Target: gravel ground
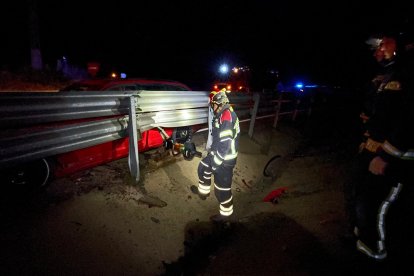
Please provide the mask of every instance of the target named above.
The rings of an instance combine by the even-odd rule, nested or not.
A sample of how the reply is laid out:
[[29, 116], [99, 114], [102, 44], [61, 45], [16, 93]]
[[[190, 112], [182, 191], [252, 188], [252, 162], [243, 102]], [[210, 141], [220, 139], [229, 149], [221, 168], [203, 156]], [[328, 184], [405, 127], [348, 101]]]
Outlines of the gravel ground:
[[[331, 135], [320, 134], [329, 126], [317, 121], [307, 121], [281, 123], [277, 130], [269, 129], [270, 121], [257, 124], [252, 140], [247, 134], [248, 125], [243, 123], [239, 158], [234, 172], [233, 187], [235, 211], [233, 221], [222, 224], [212, 223], [208, 217], [218, 212], [218, 204], [213, 195], [204, 201], [190, 193], [189, 187], [197, 182], [198, 157], [190, 161], [166, 154], [158, 163], [141, 155], [141, 180], [137, 185], [131, 184], [126, 158], [63, 178], [55, 180], [44, 190], [32, 194], [22, 190], [8, 190], [1, 196], [0, 274], [5, 275], [357, 275], [361, 274], [378, 275], [389, 273], [404, 275], [402, 261], [393, 259], [382, 263], [372, 263], [359, 255], [346, 237], [346, 230], [344, 186], [353, 151], [349, 149], [354, 145], [343, 127], [330, 128]], [[264, 167], [274, 155], [280, 155], [273, 166], [272, 177], [262, 175]], [[267, 194], [282, 187], [284, 191], [275, 202], [263, 202]], [[194, 138], [197, 148], [203, 151], [207, 133], [198, 133]]]

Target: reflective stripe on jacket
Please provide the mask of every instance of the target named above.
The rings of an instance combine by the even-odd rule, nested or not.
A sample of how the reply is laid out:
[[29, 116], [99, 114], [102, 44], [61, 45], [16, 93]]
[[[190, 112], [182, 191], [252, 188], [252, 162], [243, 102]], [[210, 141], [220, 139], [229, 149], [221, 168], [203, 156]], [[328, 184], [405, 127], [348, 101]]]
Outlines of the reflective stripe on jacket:
[[235, 165], [238, 152], [238, 141], [240, 130], [238, 117], [230, 105], [224, 105], [222, 110], [215, 116], [212, 122], [212, 134], [213, 140], [211, 148], [214, 156], [213, 160], [214, 162], [214, 166], [220, 166], [223, 162], [230, 165]]
[[383, 150], [388, 154], [395, 157], [405, 160], [414, 160], [414, 149], [410, 149], [407, 151], [401, 151], [395, 147], [387, 141], [385, 141], [382, 145]]

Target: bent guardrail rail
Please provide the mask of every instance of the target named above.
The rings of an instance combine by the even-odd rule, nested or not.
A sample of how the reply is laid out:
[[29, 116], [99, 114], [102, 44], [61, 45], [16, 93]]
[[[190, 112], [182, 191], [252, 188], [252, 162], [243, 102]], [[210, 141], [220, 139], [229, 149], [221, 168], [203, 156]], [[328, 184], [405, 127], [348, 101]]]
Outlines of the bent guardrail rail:
[[118, 117], [120, 118], [103, 119], [64, 125], [50, 126], [39, 129], [32, 129], [28, 128], [22, 129], [13, 129], [1, 132], [0, 143], [0, 167], [10, 167], [19, 163], [31, 161], [91, 146], [118, 139], [127, 136], [128, 122], [128, 116]]
[[[47, 93], [34, 93], [4, 92], [0, 94], [0, 168], [7, 168], [18, 164], [96, 145], [129, 136], [129, 161], [130, 171], [135, 180], [139, 181], [138, 141], [141, 132], [154, 128], [165, 127], [169, 128], [203, 124], [208, 122], [208, 91], [143, 91], [94, 91]], [[252, 95], [229, 93], [230, 101], [241, 121], [250, 121], [249, 136], [252, 138], [255, 120], [260, 118], [275, 117], [275, 123], [278, 118], [282, 99], [272, 95], [257, 94]]]

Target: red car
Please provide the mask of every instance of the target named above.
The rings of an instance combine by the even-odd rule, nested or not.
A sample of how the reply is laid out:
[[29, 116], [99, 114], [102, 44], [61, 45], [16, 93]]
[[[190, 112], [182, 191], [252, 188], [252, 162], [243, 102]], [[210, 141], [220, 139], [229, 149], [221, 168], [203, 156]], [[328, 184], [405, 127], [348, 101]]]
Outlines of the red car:
[[61, 89], [61, 91], [103, 91], [107, 90], [114, 91], [134, 91], [138, 90], [165, 91], [187, 91], [191, 90], [188, 86], [182, 83], [176, 81], [164, 80], [140, 79], [93, 79], [89, 80], [85, 80], [76, 82], [72, 84], [65, 88]]
[[[15, 184], [22, 184], [32, 186], [43, 186], [53, 177], [61, 177], [67, 175], [128, 156], [129, 150], [129, 141], [128, 136], [120, 139], [85, 148], [61, 154], [48, 158], [29, 163], [13, 170], [8, 170], [6, 179]], [[60, 91], [129, 91], [141, 90], [164, 91], [190, 91], [191, 89], [184, 84], [176, 81], [144, 79], [94, 79], [75, 82]], [[151, 129], [141, 133], [141, 138], [138, 142], [138, 148], [139, 152], [144, 152], [165, 146], [165, 142], [158, 129]], [[176, 141], [184, 141], [188, 139], [191, 134], [202, 127], [200, 126], [183, 127], [176, 128]], [[165, 132], [170, 136], [173, 134], [174, 128], [164, 128]]]

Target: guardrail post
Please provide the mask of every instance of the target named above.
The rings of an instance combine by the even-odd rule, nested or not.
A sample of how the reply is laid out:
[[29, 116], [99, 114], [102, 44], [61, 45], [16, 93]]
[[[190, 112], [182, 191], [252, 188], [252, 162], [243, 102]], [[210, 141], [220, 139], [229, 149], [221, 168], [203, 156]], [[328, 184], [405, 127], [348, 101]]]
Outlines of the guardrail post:
[[312, 97], [311, 97], [308, 110], [307, 115], [309, 117], [311, 116], [312, 112], [312, 107], [314, 102], [314, 98]]
[[277, 101], [275, 117], [273, 125], [273, 128], [276, 128], [280, 114], [281, 107], [282, 101], [282, 95], [284, 94], [280, 93]]
[[300, 99], [297, 99], [295, 103], [295, 108], [292, 113], [292, 121], [295, 121], [296, 120], [300, 103], [301, 102]]
[[136, 114], [135, 110], [136, 106], [136, 100], [134, 96], [130, 96], [129, 115], [129, 123], [128, 127], [129, 137], [129, 150], [128, 163], [131, 175], [136, 182], [138, 182], [140, 177], [139, 166], [138, 143], [138, 138], [136, 121]]
[[254, 105], [253, 109], [250, 123], [249, 127], [249, 131], [248, 134], [251, 139], [253, 135], [253, 133], [255, 121], [257, 115], [258, 107], [259, 107], [260, 95], [257, 93], [256, 93], [253, 95]]

